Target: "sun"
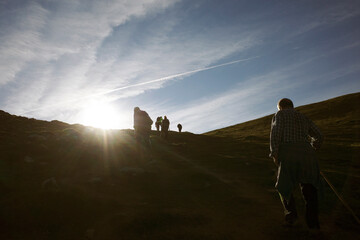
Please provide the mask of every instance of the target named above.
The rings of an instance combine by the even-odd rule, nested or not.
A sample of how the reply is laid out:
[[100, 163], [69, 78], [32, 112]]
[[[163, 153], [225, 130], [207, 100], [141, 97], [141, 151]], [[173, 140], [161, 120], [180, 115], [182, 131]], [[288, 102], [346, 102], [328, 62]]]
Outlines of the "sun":
[[84, 108], [81, 113], [82, 117], [81, 116], [83, 125], [91, 126], [104, 129], [111, 129], [118, 128], [121, 117], [119, 113], [114, 106], [113, 106], [109, 103], [105, 103], [97, 102], [95, 103], [91, 103], [85, 107]]

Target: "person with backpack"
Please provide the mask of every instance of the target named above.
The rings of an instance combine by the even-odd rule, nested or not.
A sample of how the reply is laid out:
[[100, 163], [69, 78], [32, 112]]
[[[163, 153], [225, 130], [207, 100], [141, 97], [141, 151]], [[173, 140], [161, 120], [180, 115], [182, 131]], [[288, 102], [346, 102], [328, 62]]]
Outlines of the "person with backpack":
[[165, 139], [169, 138], [168, 137], [168, 132], [170, 123], [167, 117], [168, 116], [164, 116], [164, 120], [162, 121], [161, 128], [161, 136]]
[[318, 201], [317, 192], [321, 185], [320, 176], [320, 172], [315, 150], [319, 149], [323, 141], [323, 137], [317, 126], [308, 118], [294, 109], [293, 103], [290, 99], [284, 98], [279, 101], [277, 106], [279, 111], [274, 116], [272, 120], [270, 138], [270, 157], [273, 158], [275, 164], [278, 168], [277, 181], [275, 186], [279, 194], [284, 208], [285, 218], [285, 224], [289, 226], [293, 225], [298, 218], [293, 193], [294, 188], [299, 184], [305, 201], [306, 215], [306, 220], [307, 226], [311, 229], [319, 229], [320, 227], [318, 216]]
[[135, 138], [138, 143], [143, 143], [148, 146], [150, 145], [150, 139], [149, 139], [151, 131], [151, 126], [153, 122], [152, 120], [146, 111], [142, 111], [139, 107], [135, 107], [134, 110], [134, 128]]
[[157, 117], [157, 119], [155, 123], [155, 125], [158, 133], [160, 130], [161, 124], [163, 120], [162, 116], [158, 116], [160, 117]]

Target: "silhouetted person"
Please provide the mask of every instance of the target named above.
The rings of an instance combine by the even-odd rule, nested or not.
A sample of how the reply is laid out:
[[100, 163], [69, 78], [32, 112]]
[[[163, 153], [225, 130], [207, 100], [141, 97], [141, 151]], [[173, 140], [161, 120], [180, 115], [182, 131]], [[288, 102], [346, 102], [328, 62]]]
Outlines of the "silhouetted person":
[[167, 117], [165, 115], [161, 125], [161, 136], [165, 139], [167, 139], [168, 135], [168, 132], [170, 123]]
[[163, 120], [162, 116], [158, 116], [160, 117], [157, 117], [157, 119], [155, 123], [156, 128], [159, 133], [161, 125], [161, 124]]
[[306, 222], [309, 228], [319, 229], [318, 210], [318, 204], [317, 191], [320, 186], [320, 174], [317, 157], [314, 151], [319, 148], [323, 139], [322, 135], [318, 128], [312, 121], [302, 114], [296, 111], [291, 100], [284, 98], [278, 102], [278, 111], [273, 117], [271, 126], [270, 143], [270, 156], [278, 168], [276, 187], [285, 210], [285, 220], [288, 225], [292, 225], [297, 219], [297, 213], [294, 198], [292, 193], [294, 188], [299, 184], [300, 185], [306, 208]]
[[182, 125], [180, 123], [176, 126], [178, 127], [178, 130], [181, 134], [182, 129]]
[[152, 120], [147, 113], [147, 112], [140, 110], [140, 108], [135, 106], [134, 111], [134, 126], [135, 138], [138, 143], [143, 143], [148, 146], [149, 146], [150, 143], [149, 138], [151, 130], [151, 126], [153, 122]]

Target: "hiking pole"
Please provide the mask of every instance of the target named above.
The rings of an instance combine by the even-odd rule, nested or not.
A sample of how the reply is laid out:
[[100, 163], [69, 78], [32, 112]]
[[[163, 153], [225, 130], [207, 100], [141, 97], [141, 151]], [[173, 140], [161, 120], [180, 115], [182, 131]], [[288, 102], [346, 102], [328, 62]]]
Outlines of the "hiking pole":
[[358, 217], [357, 217], [355, 213], [351, 208], [339, 194], [331, 183], [320, 170], [321, 177], [322, 176], [333, 191], [339, 199], [347, 209], [352, 215], [358, 224], [360, 225], [360, 221]]

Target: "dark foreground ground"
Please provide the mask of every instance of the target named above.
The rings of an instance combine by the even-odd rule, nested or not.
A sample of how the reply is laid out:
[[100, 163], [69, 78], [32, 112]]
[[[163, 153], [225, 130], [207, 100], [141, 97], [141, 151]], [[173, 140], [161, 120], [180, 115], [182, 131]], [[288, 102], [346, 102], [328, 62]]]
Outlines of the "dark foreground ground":
[[[134, 143], [132, 130], [112, 131], [106, 132], [77, 125], [70, 125], [56, 121], [48, 122], [11, 116], [0, 110], [0, 239], [155, 239], [338, 239], [360, 239], [360, 226], [325, 183], [320, 200], [321, 232], [309, 232], [304, 221], [304, 205], [298, 189], [295, 193], [300, 219], [293, 228], [283, 227], [282, 205], [274, 188], [276, 168], [268, 157], [269, 116], [264, 118], [204, 135], [171, 132], [168, 141], [163, 141], [155, 131], [151, 137], [152, 149], [141, 149]], [[329, 118], [323, 118], [322, 108], [312, 106], [313, 113], [307, 108], [301, 110], [311, 115], [324, 132], [326, 140], [322, 149], [318, 152], [321, 169], [358, 216], [360, 216], [360, 171], [359, 110], [341, 108], [343, 112]], [[328, 105], [321, 104], [329, 109]]]
[[[14, 155], [14, 149], [2, 152], [7, 158], [1, 162], [0, 233], [1, 239], [289, 239], [344, 239], [356, 239], [359, 235], [359, 227], [327, 187], [325, 190], [325, 197], [321, 201], [320, 217], [322, 225], [322, 233], [312, 233], [307, 230], [303, 218], [292, 228], [283, 227], [282, 207], [273, 186], [276, 170], [267, 155], [267, 145], [248, 142], [240, 142], [225, 138], [195, 135], [188, 133], [171, 133], [168, 142], [162, 140], [155, 134], [151, 137], [153, 145], [151, 150], [143, 150], [136, 148], [130, 131], [126, 132], [109, 132], [105, 135], [92, 135], [92, 141], [84, 139], [61, 140], [52, 146], [50, 141], [44, 142], [41, 149], [35, 149], [40, 145], [27, 143]], [[329, 168], [326, 173], [355, 209], [359, 214], [359, 174], [354, 171], [346, 175], [333, 171]], [[299, 212], [303, 212], [304, 207], [298, 191], [297, 194]], [[348, 157], [356, 157], [359, 152], [349, 153]]]

